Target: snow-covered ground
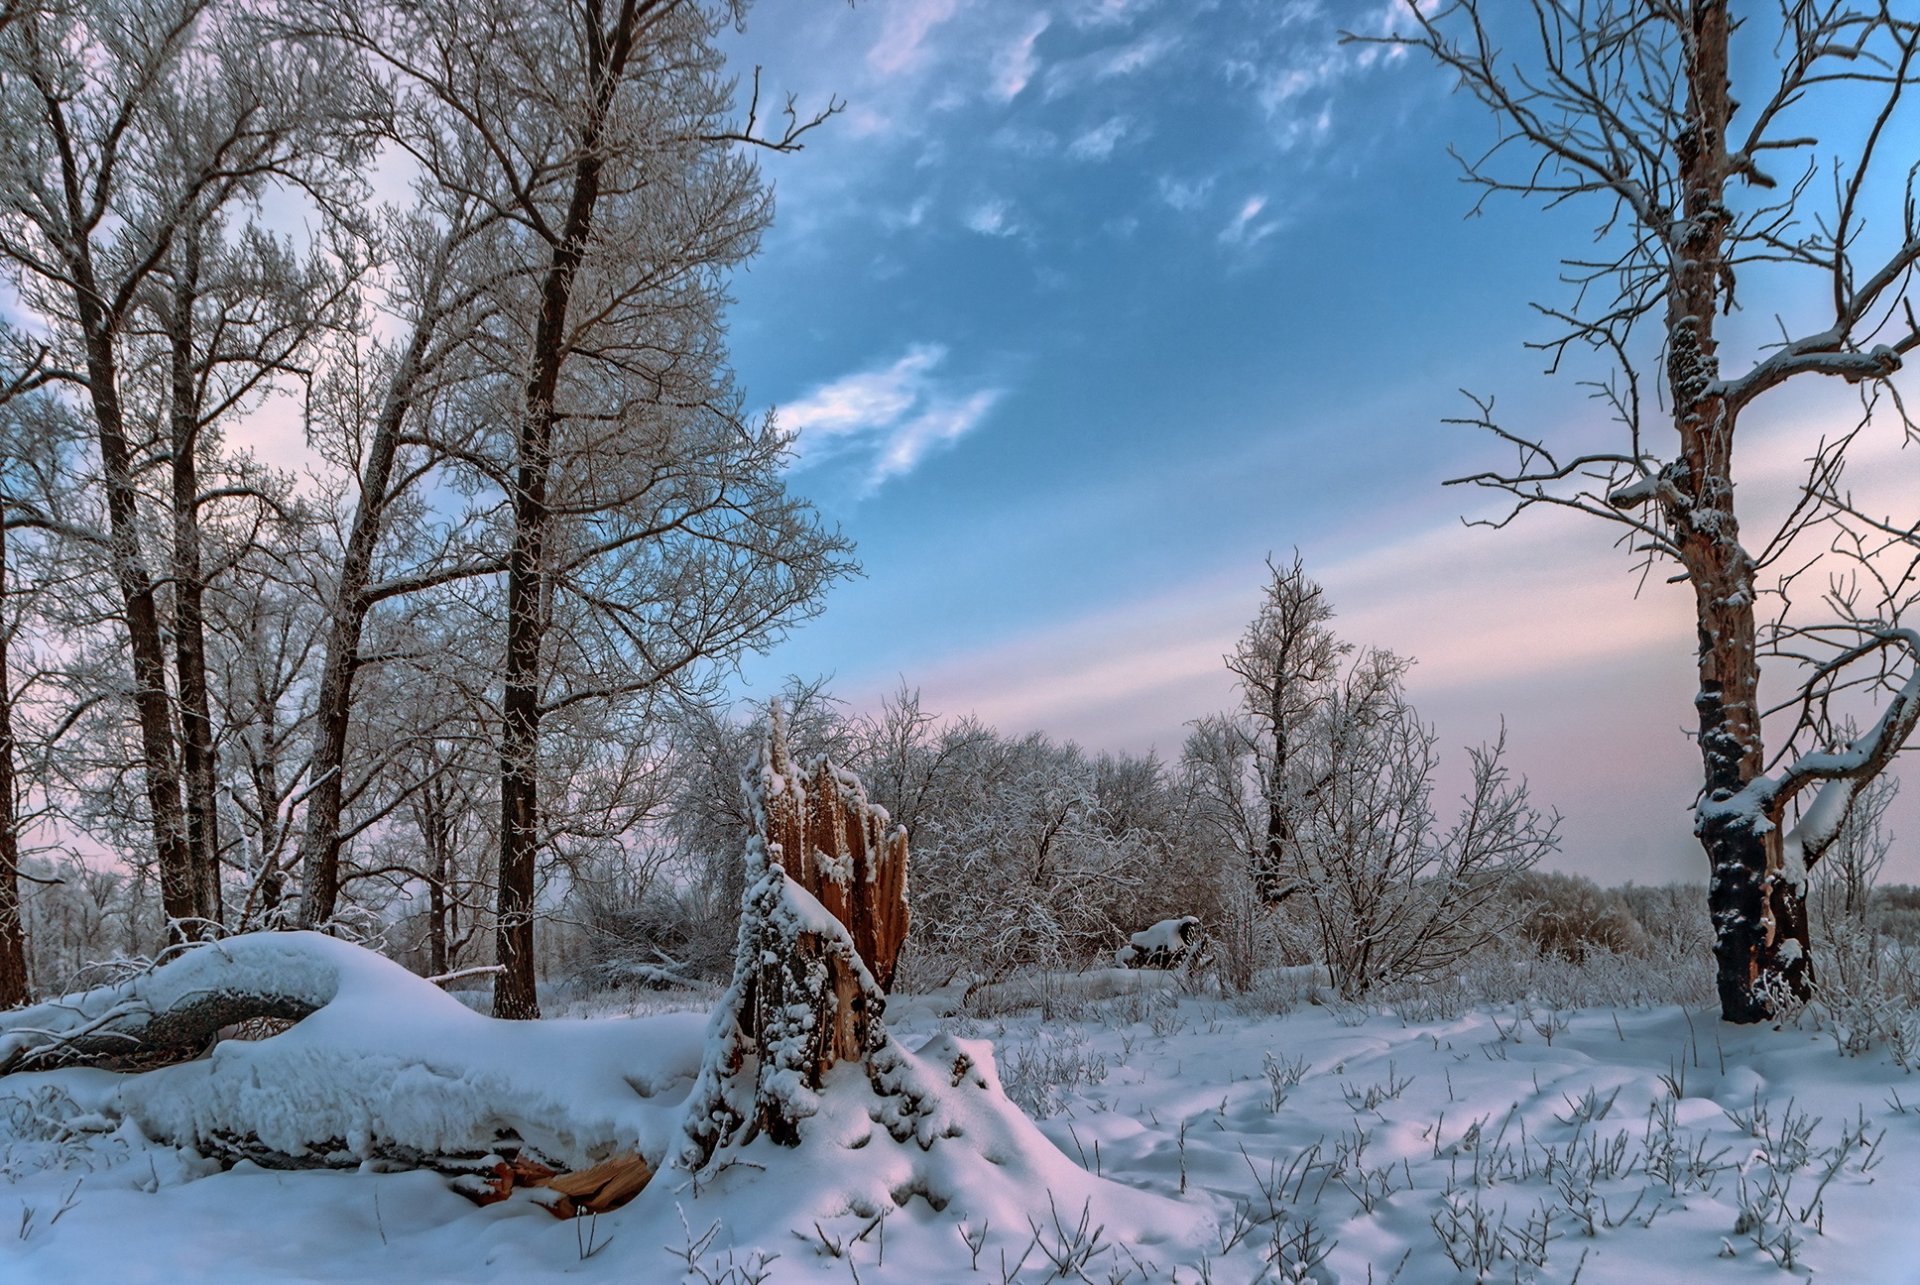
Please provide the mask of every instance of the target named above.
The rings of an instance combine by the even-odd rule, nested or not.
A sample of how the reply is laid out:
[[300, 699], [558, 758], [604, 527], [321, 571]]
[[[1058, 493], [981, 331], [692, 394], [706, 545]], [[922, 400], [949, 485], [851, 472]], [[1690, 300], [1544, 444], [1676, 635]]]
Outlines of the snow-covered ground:
[[[523, 1193], [487, 1208], [471, 1205], [434, 1172], [270, 1171], [245, 1162], [225, 1171], [191, 1150], [152, 1144], [122, 1112], [124, 1079], [72, 1070], [0, 1079], [0, 1282], [598, 1280], [627, 1282], [1002, 1281], [1454, 1281], [1920, 1281], [1920, 1086], [1881, 1052], [1844, 1059], [1820, 1030], [1722, 1027], [1706, 1009], [1482, 1007], [1432, 1021], [1309, 1003], [1279, 1015], [1182, 990], [1170, 976], [1113, 971], [1008, 988], [982, 1016], [955, 1015], [955, 994], [896, 999], [889, 1025], [910, 1049], [942, 1034], [993, 1042], [1001, 1082], [1061, 1153], [1045, 1196], [986, 1180], [937, 1211], [921, 1196], [856, 1212], [832, 1206], [886, 1159], [836, 1120], [837, 1139], [795, 1164], [762, 1148], [708, 1182], [668, 1169], [632, 1205], [597, 1218], [558, 1222]], [[518, 1029], [466, 1089], [498, 1092], [561, 1122], [576, 1092], [580, 1114], [660, 1148], [698, 1060], [702, 1023], [689, 1014], [608, 1015]], [[356, 1078], [375, 1128], [382, 1109], [417, 1111], [436, 1057], [488, 1047], [499, 1030], [445, 1005], [417, 1018], [391, 1013], [376, 1041], [402, 1057]], [[320, 1040], [350, 1049], [352, 1025], [322, 1014], [251, 1050], [223, 1044], [227, 1078], [265, 1101], [284, 1089], [315, 1111], [311, 1086], [329, 1083]], [[608, 1097], [623, 1056], [637, 1069], [630, 1108]]]

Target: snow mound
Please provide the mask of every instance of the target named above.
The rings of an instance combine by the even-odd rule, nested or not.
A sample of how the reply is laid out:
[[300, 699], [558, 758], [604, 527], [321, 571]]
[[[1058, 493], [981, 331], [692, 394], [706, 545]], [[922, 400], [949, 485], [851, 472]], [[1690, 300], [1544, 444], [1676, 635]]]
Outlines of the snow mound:
[[661, 1158], [675, 1133], [681, 1101], [699, 1065], [703, 1018], [690, 1012], [625, 1021], [505, 1022], [483, 1016], [388, 959], [317, 933], [274, 933], [239, 937], [196, 948], [125, 983], [12, 1014], [0, 1029], [0, 1058], [60, 1017], [105, 1031], [218, 998], [273, 996], [312, 1011], [289, 1030], [262, 1041], [221, 1041], [206, 1057], [133, 1075], [76, 1068], [9, 1076], [12, 1091], [56, 1090], [105, 1122], [132, 1121], [148, 1137], [207, 1152], [274, 1162], [349, 1165], [371, 1160], [407, 1162], [525, 1148], [559, 1168], [582, 1167], [627, 1149]]

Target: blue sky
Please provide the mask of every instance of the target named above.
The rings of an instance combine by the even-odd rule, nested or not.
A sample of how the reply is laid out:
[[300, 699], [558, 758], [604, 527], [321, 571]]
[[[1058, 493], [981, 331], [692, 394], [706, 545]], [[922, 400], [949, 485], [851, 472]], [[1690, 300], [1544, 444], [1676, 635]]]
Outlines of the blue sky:
[[[1446, 147], [1485, 145], [1490, 124], [1430, 66], [1338, 40], [1338, 28], [1380, 32], [1394, 20], [1386, 1], [889, 0], [861, 5], [760, 3], [731, 52], [742, 72], [809, 108], [837, 93], [848, 105], [798, 156], [767, 158], [779, 212], [762, 254], [736, 284], [733, 353], [751, 397], [800, 433], [793, 483], [857, 539], [867, 577], [836, 590], [825, 614], [743, 669], [742, 695], [763, 697], [788, 673], [833, 675], [833, 690], [862, 707], [905, 679], [942, 713], [976, 712], [1007, 730], [1043, 729], [1089, 746], [1177, 753], [1188, 721], [1233, 699], [1221, 658], [1256, 607], [1267, 555], [1299, 547], [1337, 605], [1343, 634], [1419, 657], [1411, 691], [1450, 747], [1491, 738], [1505, 716], [1515, 763], [1567, 817], [1565, 866], [1610, 881], [1705, 877], [1687, 830], [1698, 762], [1681, 729], [1690, 716], [1692, 630], [1685, 592], [1656, 584], [1640, 594], [1607, 529], [1545, 514], [1500, 534], [1461, 526], [1482, 501], [1440, 482], [1498, 460], [1487, 441], [1439, 421], [1463, 408], [1458, 389], [1497, 393], [1510, 422], [1553, 433], [1598, 421], [1571, 378], [1543, 379], [1531, 298], [1554, 298], [1555, 261], [1590, 235], [1591, 215], [1496, 201], [1478, 218]], [[1803, 447], [1756, 431], [1755, 487], [1792, 475]]]

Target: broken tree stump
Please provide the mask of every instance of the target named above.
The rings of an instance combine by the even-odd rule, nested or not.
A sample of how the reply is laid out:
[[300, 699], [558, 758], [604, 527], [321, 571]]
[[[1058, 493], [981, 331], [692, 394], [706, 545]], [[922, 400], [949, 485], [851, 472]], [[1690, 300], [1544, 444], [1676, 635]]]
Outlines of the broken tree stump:
[[798, 1145], [800, 1121], [814, 1113], [826, 1074], [841, 1062], [863, 1063], [874, 1077], [874, 1058], [886, 1045], [883, 1012], [908, 927], [906, 833], [868, 800], [858, 777], [823, 758], [803, 773], [792, 759], [777, 702], [771, 730], [755, 764], [743, 776], [743, 794], [755, 830], [747, 844], [747, 882], [735, 953], [735, 979], [715, 1012], [705, 1064], [693, 1096], [682, 1163], [697, 1169], [725, 1141], [743, 1141], [761, 1132], [782, 1145]]

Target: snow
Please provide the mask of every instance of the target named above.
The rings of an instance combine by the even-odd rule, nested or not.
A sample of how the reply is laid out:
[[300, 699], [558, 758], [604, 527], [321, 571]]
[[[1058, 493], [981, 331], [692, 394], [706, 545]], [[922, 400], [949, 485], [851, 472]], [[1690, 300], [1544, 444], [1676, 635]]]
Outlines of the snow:
[[1189, 948], [1188, 935], [1199, 927], [1199, 921], [1194, 915], [1161, 920], [1130, 936], [1128, 945], [1120, 948], [1115, 955], [1115, 962], [1122, 967], [1133, 967], [1137, 961], [1154, 957], [1157, 953], [1167, 960], [1179, 960]]
[[[66, 1097], [77, 1111], [131, 1123], [145, 1135], [211, 1151], [233, 1130], [254, 1133], [265, 1146], [290, 1155], [319, 1154], [340, 1165], [372, 1160], [394, 1152], [445, 1154], [489, 1151], [507, 1130], [548, 1158], [577, 1168], [630, 1148], [661, 1154], [677, 1123], [677, 1110], [654, 1099], [692, 1081], [704, 1016], [685, 1012], [637, 1024], [574, 1020], [531, 1024], [494, 1021], [376, 954], [319, 934], [260, 934], [198, 949], [142, 980], [145, 999], [155, 1002], [204, 988], [267, 989], [310, 997], [321, 1008], [283, 1034], [261, 1041], [223, 1041], [205, 1058], [132, 1076], [77, 1070], [15, 1076], [0, 1084], [0, 1093], [44, 1086]], [[99, 1003], [99, 991], [80, 1003]]]
[[[1490, 1254], [1492, 1279], [1615, 1281], [1907, 1280], [1920, 1242], [1908, 1209], [1920, 1169], [1920, 1089], [1882, 1053], [1843, 1059], [1821, 1029], [1721, 1026], [1707, 1009], [1471, 1008], [1435, 1021], [1326, 1005], [1274, 1015], [1182, 990], [1166, 975], [1108, 972], [1053, 986], [1056, 1007], [990, 1019], [955, 1015], [957, 994], [892, 999], [893, 1059], [876, 1077], [923, 1094], [911, 1119], [897, 1118], [856, 1065], [836, 1068], [792, 1150], [759, 1138], [725, 1150], [700, 1177], [669, 1168], [630, 1206], [574, 1225], [554, 1220], [524, 1194], [481, 1209], [432, 1172], [272, 1171], [244, 1162], [223, 1171], [188, 1139], [237, 1111], [284, 1143], [407, 1139], [420, 1146], [465, 1144], [503, 1118], [571, 1164], [618, 1143], [661, 1158], [674, 1143], [707, 1035], [701, 1012], [512, 1024], [484, 1019], [395, 967], [334, 945], [335, 999], [289, 1032], [141, 1077], [67, 1069], [0, 1081], [0, 1223], [0, 1281], [442, 1281], [507, 1278], [654, 1281], [749, 1280], [766, 1257], [765, 1281], [991, 1281], [1027, 1255], [1015, 1279], [1038, 1283], [1055, 1272], [1045, 1256], [1093, 1247], [1087, 1278], [1167, 1281], [1261, 1281], [1474, 1280], [1473, 1253]], [[1525, 1262], [1545, 1217], [1544, 1266]], [[1032, 1121], [1010, 1108], [1008, 1096], [1046, 1114]]]

